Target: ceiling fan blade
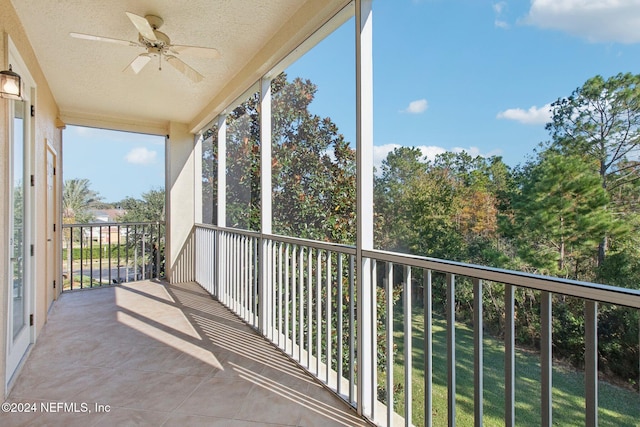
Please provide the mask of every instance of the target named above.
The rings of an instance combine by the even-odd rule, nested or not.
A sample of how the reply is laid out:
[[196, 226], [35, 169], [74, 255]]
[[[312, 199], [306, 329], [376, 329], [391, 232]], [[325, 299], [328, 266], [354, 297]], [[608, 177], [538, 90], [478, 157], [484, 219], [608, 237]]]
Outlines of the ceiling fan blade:
[[222, 56], [217, 49], [213, 48], [195, 46], [183, 45], [171, 45], [170, 50], [175, 53], [190, 55], [195, 57], [208, 58], [219, 58]]
[[166, 60], [177, 70], [196, 83], [202, 81], [205, 77], [199, 73], [188, 65], [178, 58], [172, 55], [167, 55]]
[[69, 32], [70, 36], [75, 38], [95, 41], [99, 41], [112, 43], [125, 45], [132, 46], [139, 46], [139, 44], [131, 41], [124, 40], [105, 37], [93, 35], [79, 33], [73, 32]]
[[141, 35], [145, 38], [151, 41], [155, 41], [157, 40], [153, 29], [149, 23], [146, 18], [129, 12], [125, 12], [133, 24]]
[[151, 55], [147, 53], [143, 53], [136, 57], [123, 71], [125, 72], [131, 69], [137, 75], [143, 68], [151, 59]]

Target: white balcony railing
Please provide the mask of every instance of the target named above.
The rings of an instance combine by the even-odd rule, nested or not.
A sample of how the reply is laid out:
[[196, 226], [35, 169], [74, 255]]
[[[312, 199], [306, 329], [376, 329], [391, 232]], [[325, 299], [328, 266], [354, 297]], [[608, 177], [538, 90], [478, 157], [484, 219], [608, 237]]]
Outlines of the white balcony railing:
[[[483, 286], [495, 283], [504, 284], [505, 327], [504, 358], [504, 425], [515, 426], [515, 288], [541, 291], [540, 324], [540, 403], [541, 425], [552, 425], [552, 294], [576, 297], [584, 301], [585, 365], [585, 425], [598, 425], [598, 377], [597, 330], [598, 304], [603, 303], [640, 309], [640, 291], [523, 273], [384, 251], [362, 251], [363, 257], [371, 260], [373, 288], [383, 290], [366, 313], [356, 313], [356, 251], [353, 247], [211, 226], [199, 225], [195, 228], [196, 280], [209, 292], [335, 392], [361, 412], [364, 406], [372, 410], [364, 414], [379, 425], [411, 424], [413, 407], [411, 369], [404, 369], [404, 413], [396, 414], [388, 403], [394, 400], [393, 357], [383, 358], [385, 366], [378, 366], [378, 354], [370, 354], [371, 372], [359, 372], [356, 356], [362, 342], [356, 335], [356, 321], [361, 316], [370, 316], [371, 324], [381, 329], [372, 331], [373, 348], [378, 348], [377, 339], [385, 340], [385, 349], [394, 349], [393, 324], [395, 316], [400, 316], [404, 327], [403, 342], [404, 366], [413, 367], [414, 353], [412, 346], [412, 301], [418, 288], [424, 303], [424, 348], [419, 350], [424, 352], [424, 403], [425, 425], [431, 425], [433, 380], [432, 376], [433, 342], [432, 278], [437, 274], [446, 277], [447, 403], [449, 424], [454, 426], [456, 417], [456, 355], [455, 298], [456, 278], [469, 278], [473, 284], [474, 382], [473, 406], [475, 425], [483, 425]], [[362, 406], [357, 400], [357, 375], [370, 375], [373, 389], [360, 394], [369, 401]], [[393, 285], [401, 281], [403, 309], [394, 314]], [[384, 311], [385, 325], [379, 325], [378, 306]], [[380, 401], [376, 384], [386, 391]], [[421, 276], [422, 282], [417, 286], [412, 277]], [[384, 372], [385, 377], [378, 381], [378, 372]]]
[[62, 266], [64, 291], [104, 286], [133, 281], [164, 277], [165, 222], [134, 222], [124, 223], [63, 224]]

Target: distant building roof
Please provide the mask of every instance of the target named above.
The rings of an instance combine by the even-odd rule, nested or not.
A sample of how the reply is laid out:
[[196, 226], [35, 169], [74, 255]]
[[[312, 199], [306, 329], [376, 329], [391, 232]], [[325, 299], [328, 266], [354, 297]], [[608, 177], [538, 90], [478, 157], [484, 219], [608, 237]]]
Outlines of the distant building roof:
[[118, 218], [124, 215], [127, 212], [123, 209], [118, 209], [94, 209], [89, 211], [95, 218], [95, 222], [109, 223], [113, 222], [117, 222]]

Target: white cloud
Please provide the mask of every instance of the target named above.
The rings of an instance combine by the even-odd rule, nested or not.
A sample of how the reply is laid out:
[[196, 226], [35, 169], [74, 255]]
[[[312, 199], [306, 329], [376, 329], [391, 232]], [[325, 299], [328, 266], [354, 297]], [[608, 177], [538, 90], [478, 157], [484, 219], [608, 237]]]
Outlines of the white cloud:
[[[383, 160], [385, 160], [390, 152], [397, 148], [401, 147], [401, 145], [392, 143], [373, 147], [373, 162], [378, 174], [380, 173]], [[423, 160], [434, 160], [437, 154], [441, 154], [447, 151], [445, 148], [436, 146], [426, 146], [416, 146], [413, 148], [419, 148], [423, 156]]]
[[410, 102], [407, 108], [401, 111], [401, 112], [405, 112], [411, 114], [419, 114], [424, 112], [428, 107], [428, 103], [426, 99], [421, 99]]
[[534, 125], [545, 124], [550, 121], [552, 116], [551, 111], [551, 104], [546, 104], [539, 108], [535, 106], [530, 107], [527, 111], [520, 108], [514, 108], [508, 109], [497, 114], [498, 119], [514, 120], [524, 124], [530, 124]]
[[501, 2], [494, 3], [492, 7], [495, 13], [495, 17], [494, 24], [497, 28], [508, 29], [509, 25], [505, 19], [503, 18], [504, 12], [507, 7], [506, 1], [499, 1]]
[[126, 161], [133, 164], [138, 164], [145, 165], [155, 163], [157, 156], [157, 152], [149, 150], [144, 147], [138, 147], [131, 150], [125, 157]]
[[553, 29], [563, 31], [575, 36], [587, 39], [591, 42], [609, 42], [632, 43], [640, 42], [640, 0], [532, 0], [530, 11], [522, 21], [524, 23], [546, 29]]
[[380, 146], [375, 146], [374, 144], [373, 151], [373, 163], [377, 174], [380, 174], [381, 170], [382, 161], [386, 159], [387, 155], [396, 148], [401, 146], [398, 144], [387, 144]]
[[506, 6], [506, 2], [505, 1], [501, 1], [493, 4], [493, 8], [496, 13], [497, 14], [501, 14], [503, 10], [504, 10]]
[[415, 147], [420, 149], [423, 155], [423, 159], [428, 160], [435, 160], [435, 158], [438, 154], [442, 154], [446, 152], [447, 151], [445, 148], [437, 146], [416, 146], [418, 147]]

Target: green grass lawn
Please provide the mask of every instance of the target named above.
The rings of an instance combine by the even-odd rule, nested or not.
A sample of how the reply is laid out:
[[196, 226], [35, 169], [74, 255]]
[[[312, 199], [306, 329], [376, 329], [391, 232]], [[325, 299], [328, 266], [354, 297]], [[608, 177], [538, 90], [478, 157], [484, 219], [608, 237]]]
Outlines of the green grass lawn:
[[[581, 426], [585, 423], [584, 396], [584, 374], [556, 363], [553, 374], [553, 424], [563, 426]], [[540, 425], [540, 370], [539, 355], [535, 352], [520, 350], [516, 354], [516, 424], [524, 426]], [[484, 426], [504, 426], [504, 346], [502, 341], [485, 335], [484, 343]], [[473, 330], [459, 323], [456, 328], [456, 424], [462, 426], [473, 426]], [[601, 381], [599, 387], [599, 426], [640, 426], [640, 394]], [[433, 323], [433, 426], [447, 426], [446, 321], [438, 316]], [[413, 425], [424, 425], [424, 326], [421, 309], [415, 309], [413, 316], [413, 366], [412, 370], [413, 382]], [[400, 313], [396, 313], [394, 339], [397, 349], [394, 365], [394, 384], [403, 384], [405, 367], [403, 352], [403, 335]], [[399, 388], [394, 409], [397, 413], [404, 414], [404, 390]], [[379, 380], [384, 384], [384, 374]]]

